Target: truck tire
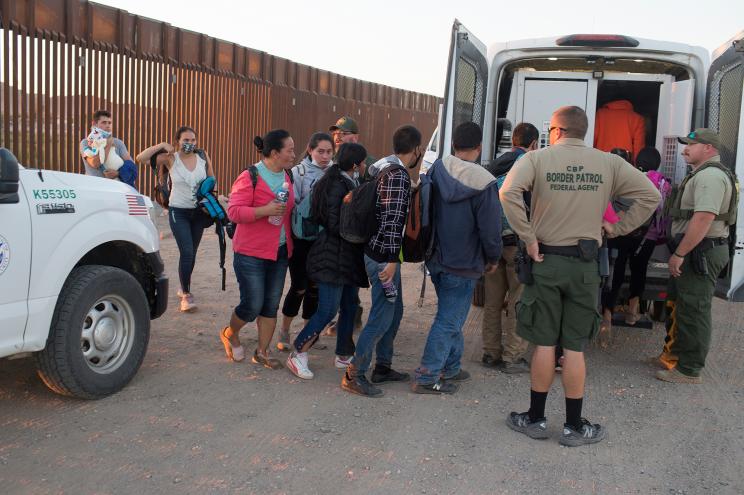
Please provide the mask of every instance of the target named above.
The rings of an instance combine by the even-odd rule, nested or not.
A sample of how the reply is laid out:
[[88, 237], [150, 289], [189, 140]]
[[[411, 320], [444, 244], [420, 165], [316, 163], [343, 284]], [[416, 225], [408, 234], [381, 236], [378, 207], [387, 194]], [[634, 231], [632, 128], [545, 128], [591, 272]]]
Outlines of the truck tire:
[[73, 270], [64, 284], [56, 305], [45, 349], [37, 354], [38, 374], [50, 389], [60, 394], [85, 399], [98, 399], [119, 391], [135, 376], [145, 356], [149, 340], [150, 328], [149, 307], [143, 289], [134, 277], [125, 271], [110, 266], [89, 265], [77, 267]]

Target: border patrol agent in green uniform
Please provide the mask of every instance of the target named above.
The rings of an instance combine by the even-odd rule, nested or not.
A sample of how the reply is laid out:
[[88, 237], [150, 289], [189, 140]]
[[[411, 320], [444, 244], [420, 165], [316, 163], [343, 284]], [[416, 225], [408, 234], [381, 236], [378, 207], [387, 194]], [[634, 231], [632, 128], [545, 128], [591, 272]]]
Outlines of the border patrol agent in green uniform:
[[660, 380], [678, 383], [702, 383], [701, 374], [709, 348], [711, 335], [711, 306], [717, 277], [729, 262], [729, 226], [735, 223], [738, 205], [738, 185], [734, 174], [719, 161], [720, 139], [711, 129], [699, 128], [678, 140], [686, 146], [681, 154], [693, 170], [673, 192], [668, 202], [668, 213], [672, 220], [671, 231], [673, 242], [669, 266], [671, 277], [668, 292], [668, 304], [672, 309], [667, 325], [668, 331], [667, 344], [660, 358], [661, 363], [677, 364], [670, 369], [659, 371], [656, 376]]
[[[582, 418], [585, 372], [584, 349], [599, 327], [599, 299], [600, 279], [598, 255], [603, 229], [610, 235], [623, 235], [635, 229], [651, 216], [660, 202], [660, 195], [650, 180], [620, 157], [588, 147], [583, 143], [589, 124], [585, 111], [576, 106], [559, 108], [552, 116], [549, 131], [551, 147], [526, 153], [511, 169], [500, 191], [502, 206], [510, 225], [524, 243], [531, 262], [520, 262], [521, 279], [525, 286], [517, 308], [517, 335], [536, 345], [532, 358], [530, 409], [523, 413], [512, 412], [507, 418], [507, 426], [532, 438], [547, 438], [545, 407], [547, 395], [555, 375], [555, 347], [559, 344], [564, 348], [563, 381], [566, 406], [566, 418], [560, 443], [569, 447], [600, 442], [606, 435], [606, 428]], [[603, 214], [610, 200], [617, 197], [633, 198], [634, 204], [614, 227], [603, 223]], [[525, 191], [531, 191], [531, 217], [527, 219], [523, 198]], [[527, 276], [532, 261], [532, 281]]]
[[[359, 143], [359, 128], [357, 122], [350, 117], [345, 116], [340, 118], [339, 118], [335, 124], [329, 127], [329, 130], [334, 140], [334, 146], [337, 151], [341, 144], [349, 142], [354, 143]], [[378, 160], [370, 155], [367, 155], [365, 162], [366, 167], [365, 172], [365, 178], [366, 176], [366, 170]]]

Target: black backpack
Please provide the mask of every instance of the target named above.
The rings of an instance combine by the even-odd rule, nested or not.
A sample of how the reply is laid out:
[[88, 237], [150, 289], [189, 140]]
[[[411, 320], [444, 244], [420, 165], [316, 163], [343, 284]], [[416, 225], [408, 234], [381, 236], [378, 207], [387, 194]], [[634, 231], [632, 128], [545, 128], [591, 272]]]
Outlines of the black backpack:
[[364, 244], [377, 232], [378, 224], [376, 212], [377, 196], [377, 186], [382, 177], [398, 169], [403, 170], [406, 169], [398, 164], [391, 164], [385, 169], [379, 172], [374, 180], [369, 180], [353, 190], [347, 193], [343, 200], [340, 217], [340, 236], [349, 243]]

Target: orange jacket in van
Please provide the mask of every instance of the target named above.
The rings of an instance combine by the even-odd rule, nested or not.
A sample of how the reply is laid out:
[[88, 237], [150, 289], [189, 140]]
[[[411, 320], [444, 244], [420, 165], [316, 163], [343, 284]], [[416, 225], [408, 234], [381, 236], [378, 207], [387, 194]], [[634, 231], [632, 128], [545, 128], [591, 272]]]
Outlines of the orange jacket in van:
[[594, 147], [603, 151], [608, 152], [615, 148], [620, 148], [629, 151], [634, 160], [638, 153], [645, 145], [645, 121], [643, 117], [634, 111], [632, 103], [627, 100], [617, 100], [605, 104], [597, 111], [594, 138]]

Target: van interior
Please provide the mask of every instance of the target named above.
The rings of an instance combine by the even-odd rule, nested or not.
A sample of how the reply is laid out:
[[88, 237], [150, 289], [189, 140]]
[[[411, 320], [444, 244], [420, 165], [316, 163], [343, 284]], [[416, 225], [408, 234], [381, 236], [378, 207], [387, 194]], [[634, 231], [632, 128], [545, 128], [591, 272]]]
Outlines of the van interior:
[[691, 126], [694, 95], [694, 82], [685, 68], [674, 64], [647, 59], [611, 59], [589, 56], [568, 58], [545, 57], [520, 60], [506, 67], [500, 78], [493, 158], [511, 149], [511, 129], [520, 122], [530, 122], [540, 130], [539, 147], [548, 146], [548, 128], [552, 111], [562, 105], [576, 105], [586, 109], [590, 126], [586, 141], [588, 145], [592, 146], [596, 111], [610, 101], [627, 100], [631, 102], [635, 112], [643, 116], [646, 122], [645, 145], [657, 147], [662, 156], [662, 172], [677, 182], [685, 176], [685, 165], [678, 153], [675, 136], [686, 134]]

